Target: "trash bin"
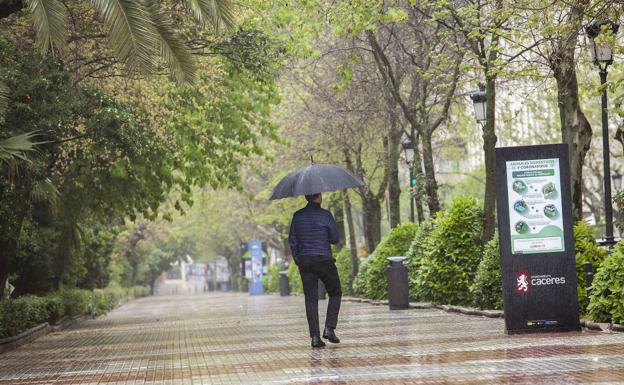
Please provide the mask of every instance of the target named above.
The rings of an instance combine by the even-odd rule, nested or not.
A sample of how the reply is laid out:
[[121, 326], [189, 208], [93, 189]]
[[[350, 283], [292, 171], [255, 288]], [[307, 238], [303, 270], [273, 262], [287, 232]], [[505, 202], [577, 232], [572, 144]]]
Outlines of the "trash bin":
[[403, 263], [403, 261], [408, 257], [400, 256], [395, 256], [391, 257], [387, 257], [390, 263], [387, 269], [388, 281], [388, 293], [389, 307], [391, 310], [406, 309], [409, 307], [409, 287], [407, 269]]
[[318, 283], [318, 299], [326, 299], [326, 289], [324, 284], [319, 278]]
[[288, 271], [282, 271], [280, 272], [279, 273], [279, 278], [280, 296], [289, 296], [290, 294], [289, 280], [288, 275]]

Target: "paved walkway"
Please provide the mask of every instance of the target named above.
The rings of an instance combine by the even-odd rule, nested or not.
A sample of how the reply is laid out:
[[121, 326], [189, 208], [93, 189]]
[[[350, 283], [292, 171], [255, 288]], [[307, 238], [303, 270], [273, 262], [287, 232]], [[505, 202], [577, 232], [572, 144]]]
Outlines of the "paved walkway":
[[610, 334], [595, 332], [522, 336], [505, 336], [502, 320], [467, 316], [434, 310], [389, 311], [387, 307], [356, 303], [344, 303], [337, 332], [343, 343], [318, 350], [309, 348], [302, 297], [281, 297], [273, 295], [251, 297], [245, 294], [186, 294], [176, 296], [151, 297], [128, 303], [104, 317], [86, 322], [67, 331], [51, 334], [17, 350], [0, 356], [0, 384], [109, 384], [166, 385], [189, 384], [356, 384], [361, 385], [384, 384], [605, 384], [624, 383], [624, 334]]

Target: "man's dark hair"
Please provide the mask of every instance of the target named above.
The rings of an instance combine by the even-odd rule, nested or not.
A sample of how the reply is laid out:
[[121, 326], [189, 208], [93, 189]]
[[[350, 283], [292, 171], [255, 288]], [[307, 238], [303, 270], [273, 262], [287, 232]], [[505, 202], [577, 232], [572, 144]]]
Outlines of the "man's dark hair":
[[315, 193], [317, 194], [313, 194], [305, 195], [306, 200], [309, 202], [310, 202], [314, 201], [317, 197], [321, 195], [321, 193]]

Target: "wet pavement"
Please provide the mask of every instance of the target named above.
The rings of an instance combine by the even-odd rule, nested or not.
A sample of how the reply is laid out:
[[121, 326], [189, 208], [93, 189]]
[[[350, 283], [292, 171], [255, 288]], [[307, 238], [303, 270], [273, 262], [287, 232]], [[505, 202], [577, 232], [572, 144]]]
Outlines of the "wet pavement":
[[337, 333], [343, 343], [316, 350], [310, 349], [302, 297], [255, 296], [233, 293], [194, 294], [186, 288], [173, 295], [146, 298], [127, 303], [104, 317], [87, 321], [65, 331], [51, 334], [11, 352], [0, 355], [0, 385], [29, 384], [188, 385], [209, 384], [427, 384], [527, 384], [624, 384], [624, 333], [584, 332], [511, 336], [504, 335], [502, 320], [448, 313], [436, 309], [391, 311], [385, 306], [343, 302]]

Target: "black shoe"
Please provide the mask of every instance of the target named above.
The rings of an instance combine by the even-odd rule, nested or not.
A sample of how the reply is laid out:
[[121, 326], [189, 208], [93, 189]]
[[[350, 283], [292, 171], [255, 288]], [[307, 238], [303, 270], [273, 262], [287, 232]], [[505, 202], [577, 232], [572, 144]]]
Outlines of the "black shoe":
[[325, 327], [323, 334], [323, 338], [324, 338], [333, 343], [340, 343], [340, 342], [339, 338], [335, 335], [334, 329], [333, 329], [329, 327]]
[[326, 345], [321, 339], [319, 336], [314, 336], [312, 337], [311, 346], [314, 348], [321, 348], [326, 346]]

